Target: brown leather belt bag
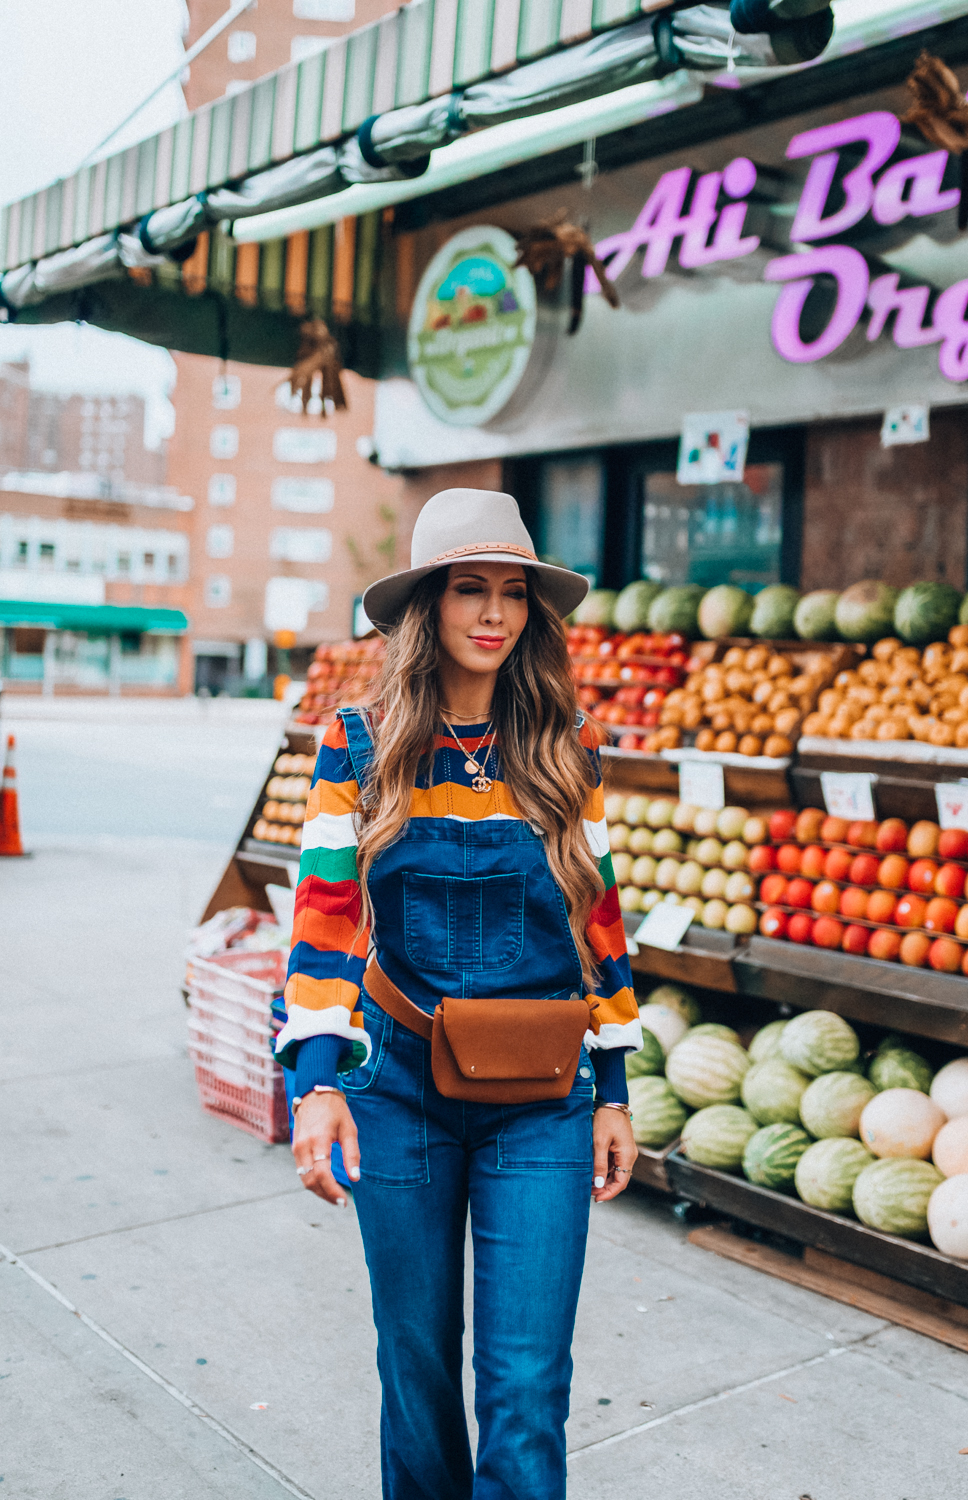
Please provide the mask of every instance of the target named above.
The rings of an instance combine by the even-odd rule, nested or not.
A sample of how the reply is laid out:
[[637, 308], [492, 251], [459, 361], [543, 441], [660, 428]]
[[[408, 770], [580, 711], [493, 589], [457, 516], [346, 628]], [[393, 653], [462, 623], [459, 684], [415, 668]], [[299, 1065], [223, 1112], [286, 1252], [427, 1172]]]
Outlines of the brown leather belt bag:
[[432, 1017], [411, 1002], [372, 960], [363, 979], [369, 996], [397, 1022], [431, 1043], [432, 1073], [438, 1091], [447, 1098], [492, 1104], [523, 1104], [566, 1097], [573, 1084], [585, 1032], [590, 1028], [597, 1034], [600, 1025], [593, 1013], [598, 1004], [584, 999], [562, 1000], [443, 998]]

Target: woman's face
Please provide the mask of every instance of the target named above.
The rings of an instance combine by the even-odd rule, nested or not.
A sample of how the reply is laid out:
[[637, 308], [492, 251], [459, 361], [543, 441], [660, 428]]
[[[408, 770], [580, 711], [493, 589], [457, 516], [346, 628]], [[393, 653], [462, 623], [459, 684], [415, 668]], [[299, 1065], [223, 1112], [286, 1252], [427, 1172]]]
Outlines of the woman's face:
[[521, 565], [474, 561], [449, 566], [447, 585], [439, 603], [438, 629], [440, 643], [445, 653], [461, 668], [479, 674], [495, 674], [507, 659], [526, 625], [528, 616], [527, 590], [524, 569]]

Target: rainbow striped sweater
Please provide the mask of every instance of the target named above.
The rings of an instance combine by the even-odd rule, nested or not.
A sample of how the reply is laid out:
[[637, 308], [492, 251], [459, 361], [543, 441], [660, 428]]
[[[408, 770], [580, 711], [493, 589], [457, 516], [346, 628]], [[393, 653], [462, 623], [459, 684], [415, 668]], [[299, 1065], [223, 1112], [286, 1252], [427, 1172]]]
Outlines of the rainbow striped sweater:
[[[340, 1072], [358, 1066], [370, 1055], [359, 995], [371, 939], [368, 925], [360, 926], [361, 896], [356, 861], [355, 809], [359, 790], [349, 753], [344, 723], [338, 718], [324, 734], [307, 805], [295, 907], [292, 949], [285, 992], [288, 1020], [277, 1041], [276, 1053], [285, 1066], [295, 1066], [300, 1045], [311, 1038], [341, 1038]], [[594, 1062], [607, 1063], [595, 1053], [605, 1050], [617, 1053], [608, 1064], [643, 1044], [606, 829], [600, 762], [596, 745], [587, 724], [578, 732], [595, 770], [595, 784], [585, 809], [585, 831], [606, 888], [590, 914], [585, 931], [597, 966], [600, 1031], [585, 1037]], [[444, 766], [447, 778], [430, 785], [422, 772], [414, 787], [411, 818], [473, 820], [522, 817], [501, 777], [498, 746], [492, 748], [487, 773], [494, 778], [491, 793], [477, 793], [452, 741], [442, 736], [435, 741], [435, 772]], [[483, 738], [480, 725], [457, 730], [468, 751], [480, 760], [495, 737]]]

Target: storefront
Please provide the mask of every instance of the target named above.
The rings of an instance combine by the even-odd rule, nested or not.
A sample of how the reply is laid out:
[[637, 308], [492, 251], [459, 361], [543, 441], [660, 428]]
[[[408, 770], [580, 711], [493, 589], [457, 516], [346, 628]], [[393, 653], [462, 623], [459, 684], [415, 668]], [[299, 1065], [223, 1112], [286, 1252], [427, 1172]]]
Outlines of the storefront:
[[48, 695], [60, 692], [121, 694], [127, 692], [173, 694], [177, 691], [181, 655], [188, 620], [180, 610], [136, 607], [12, 601], [0, 601], [0, 681], [13, 690], [38, 691]]

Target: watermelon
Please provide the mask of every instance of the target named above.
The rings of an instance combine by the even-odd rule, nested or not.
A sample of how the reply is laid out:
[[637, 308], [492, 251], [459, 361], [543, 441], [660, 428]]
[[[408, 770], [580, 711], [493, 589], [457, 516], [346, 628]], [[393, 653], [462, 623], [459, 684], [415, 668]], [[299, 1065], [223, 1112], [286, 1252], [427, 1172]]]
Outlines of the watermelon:
[[687, 1035], [667, 1054], [666, 1075], [675, 1092], [687, 1105], [696, 1108], [717, 1104], [728, 1104], [740, 1098], [742, 1080], [749, 1066], [748, 1055], [742, 1047], [723, 1037], [704, 1035], [691, 1037]]
[[835, 590], [815, 590], [803, 596], [794, 610], [793, 625], [796, 634], [802, 639], [817, 641], [837, 640], [838, 634], [835, 617], [837, 604], [841, 595]]
[[800, 1159], [811, 1145], [811, 1140], [806, 1131], [791, 1123], [777, 1122], [762, 1127], [750, 1139], [743, 1154], [742, 1165], [744, 1174], [748, 1180], [758, 1185], [782, 1191], [793, 1186], [796, 1167]]
[[695, 1025], [701, 1020], [700, 1007], [688, 990], [673, 983], [663, 983], [649, 992], [645, 1003], [663, 1005], [680, 1012], [691, 1027]]
[[611, 628], [613, 624], [613, 615], [618, 596], [617, 590], [592, 589], [574, 611], [572, 618], [578, 626], [601, 626]]
[[698, 621], [701, 632], [708, 639], [718, 639], [746, 634], [753, 611], [753, 599], [743, 589], [725, 583], [711, 589], [703, 595], [698, 612]]
[[653, 601], [649, 609], [648, 618], [649, 630], [661, 633], [679, 632], [689, 638], [695, 637], [698, 632], [698, 609], [704, 590], [697, 585], [683, 585], [665, 588]]
[[968, 1260], [968, 1174], [959, 1174], [948, 1179], [934, 1190], [928, 1204], [927, 1217], [930, 1236], [937, 1249], [944, 1254], [960, 1260]]
[[810, 1146], [797, 1163], [794, 1182], [797, 1193], [803, 1201], [811, 1206], [833, 1212], [846, 1213], [851, 1211], [854, 1184], [861, 1171], [875, 1161], [870, 1153], [856, 1139], [826, 1138]]
[[625, 1061], [625, 1071], [627, 1079], [652, 1075], [660, 1075], [664, 1072], [665, 1056], [658, 1038], [647, 1028], [643, 1028], [643, 1047], [634, 1053], [627, 1053]]
[[847, 1022], [835, 1013], [817, 1010], [802, 1013], [789, 1021], [781, 1037], [780, 1051], [783, 1058], [793, 1066], [812, 1076], [841, 1069], [857, 1060], [860, 1050], [859, 1038]]
[[693, 1037], [700, 1035], [718, 1036], [732, 1042], [737, 1045], [741, 1045], [738, 1033], [732, 1028], [720, 1023], [703, 1023], [691, 1027], [687, 1035]]
[[813, 1137], [821, 1138], [859, 1137], [860, 1118], [865, 1106], [875, 1094], [874, 1085], [861, 1076], [849, 1071], [836, 1071], [817, 1076], [804, 1092], [800, 1102], [800, 1116], [803, 1124]]
[[759, 1063], [779, 1054], [780, 1040], [788, 1022], [784, 1020], [778, 1020], [767, 1024], [754, 1035], [749, 1047], [749, 1055], [752, 1063]]
[[847, 641], [872, 642], [892, 634], [894, 627], [894, 611], [900, 590], [879, 581], [867, 580], [851, 586], [840, 595], [835, 610], [835, 622], [840, 635]]
[[794, 615], [800, 599], [799, 590], [789, 585], [777, 584], [766, 587], [755, 596], [749, 628], [754, 636], [768, 639], [783, 640], [792, 638], [794, 631]]
[[968, 623], [968, 595], [967, 593], [959, 608], [958, 623], [963, 624]]
[[878, 1049], [868, 1068], [867, 1075], [877, 1092], [893, 1088], [907, 1088], [928, 1092], [934, 1072], [929, 1063], [921, 1056], [895, 1039], [888, 1038]]
[[946, 640], [949, 631], [958, 621], [963, 595], [961, 591], [946, 583], [936, 582], [920, 582], [905, 588], [898, 597], [893, 616], [894, 630], [906, 643], [919, 645]]
[[639, 580], [627, 585], [618, 595], [613, 612], [613, 622], [616, 629], [626, 633], [647, 630], [649, 609], [653, 601], [663, 590], [663, 584], [645, 580]]
[[679, 1011], [665, 1005], [646, 1004], [639, 1007], [639, 1017], [644, 1030], [650, 1031], [657, 1039], [666, 1055], [682, 1040], [688, 1029], [688, 1023]]
[[853, 1206], [858, 1218], [870, 1227], [889, 1234], [905, 1236], [925, 1236], [928, 1228], [927, 1211], [929, 1202], [936, 1187], [945, 1180], [937, 1169], [928, 1161], [903, 1159], [883, 1159], [866, 1166], [857, 1177], [853, 1191]]
[[663, 1077], [637, 1077], [629, 1081], [629, 1100], [633, 1117], [632, 1125], [633, 1137], [638, 1144], [654, 1148], [662, 1147], [678, 1137], [687, 1119], [687, 1112]]
[[757, 1131], [757, 1124], [749, 1113], [736, 1105], [715, 1105], [700, 1110], [688, 1119], [682, 1130], [682, 1150], [689, 1160], [701, 1165], [733, 1171], [741, 1165], [745, 1149], [750, 1139]]
[[777, 1057], [771, 1057], [750, 1067], [743, 1080], [741, 1090], [742, 1102], [761, 1126], [782, 1122], [800, 1124], [800, 1100], [810, 1081], [809, 1076]]

